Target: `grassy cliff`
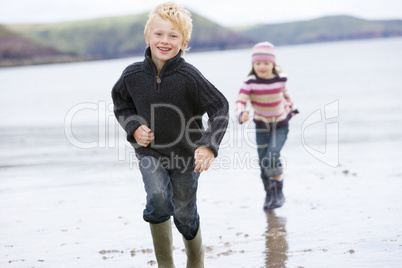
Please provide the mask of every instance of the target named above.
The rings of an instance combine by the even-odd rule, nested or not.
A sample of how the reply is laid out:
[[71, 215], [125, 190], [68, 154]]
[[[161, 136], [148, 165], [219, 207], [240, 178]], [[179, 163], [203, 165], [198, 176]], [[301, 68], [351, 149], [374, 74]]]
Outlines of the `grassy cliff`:
[[[137, 15], [118, 17], [101, 18], [97, 19], [49, 24], [9, 25], [5, 26], [8, 30], [34, 42], [41, 45], [50, 46], [60, 51], [78, 56], [98, 59], [123, 57], [137, 55], [143, 53], [146, 46], [144, 38], [144, 28], [147, 18], [147, 13]], [[251, 44], [255, 41], [248, 37], [226, 28], [220, 26], [194, 13], [193, 14], [193, 22], [194, 32], [189, 45], [194, 50], [219, 49], [234, 48], [243, 47]]]
[[[26, 24], [0, 25], [0, 67], [5, 66], [85, 60], [105, 59], [143, 55], [145, 45], [143, 29], [147, 19], [147, 13], [136, 15], [47, 24]], [[255, 43], [261, 41], [269, 41], [277, 45], [283, 45], [356, 39], [402, 36], [402, 20], [375, 21], [365, 20], [348, 16], [337, 16], [325, 17], [312, 20], [277, 24], [256, 25], [246, 28], [225, 28], [193, 12], [193, 34], [189, 44], [191, 51], [232, 49], [246, 47], [250, 47]]]
[[359, 39], [390, 37], [397, 36], [402, 36], [402, 20], [377, 21], [365, 20], [349, 16], [333, 16], [329, 17], [325, 17], [312, 20], [287, 23], [275, 24], [258, 25], [243, 29], [238, 29], [237, 31], [257, 41], [269, 41], [277, 45], [283, 45], [335, 41]]

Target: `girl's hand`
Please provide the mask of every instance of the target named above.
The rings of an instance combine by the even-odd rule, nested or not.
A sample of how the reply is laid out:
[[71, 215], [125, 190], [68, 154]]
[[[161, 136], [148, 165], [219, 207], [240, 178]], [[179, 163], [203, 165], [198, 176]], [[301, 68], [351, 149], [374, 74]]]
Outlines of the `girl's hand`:
[[295, 115], [299, 114], [299, 112], [297, 108], [295, 107], [293, 107], [291, 111], [293, 115]]
[[195, 162], [196, 168], [195, 166], [194, 172], [200, 172], [207, 171], [209, 168], [211, 164], [214, 159], [214, 154], [212, 150], [205, 146], [202, 146], [195, 150], [195, 154], [194, 159], [195, 157]]
[[240, 119], [240, 123], [243, 123], [249, 120], [249, 111], [246, 111], [242, 113]]
[[154, 140], [154, 133], [152, 133], [150, 127], [149, 129], [146, 125], [142, 125], [136, 129], [133, 135], [136, 141], [139, 145], [143, 147], [147, 147], [152, 140]]

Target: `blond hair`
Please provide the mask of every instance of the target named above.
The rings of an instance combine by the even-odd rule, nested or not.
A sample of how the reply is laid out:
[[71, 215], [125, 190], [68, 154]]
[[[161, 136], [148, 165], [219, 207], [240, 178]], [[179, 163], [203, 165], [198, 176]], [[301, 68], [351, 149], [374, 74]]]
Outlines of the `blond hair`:
[[[149, 13], [149, 17], [144, 29], [144, 33], [146, 37], [149, 37], [152, 24], [156, 16], [160, 16], [163, 19], [168, 20], [176, 27], [177, 27], [183, 36], [183, 44], [187, 44], [191, 37], [192, 29], [192, 20], [190, 12], [174, 2], [167, 2], [161, 4], [157, 6]], [[182, 51], [182, 55], [184, 55], [185, 51]], [[189, 50], [188, 46], [185, 50]]]

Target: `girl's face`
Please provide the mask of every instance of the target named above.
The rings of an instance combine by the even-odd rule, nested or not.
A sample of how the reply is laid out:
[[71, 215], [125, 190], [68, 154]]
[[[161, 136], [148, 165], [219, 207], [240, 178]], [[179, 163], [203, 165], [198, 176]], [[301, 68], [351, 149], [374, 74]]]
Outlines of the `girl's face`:
[[159, 72], [167, 61], [177, 55], [180, 50], [185, 50], [187, 43], [183, 43], [183, 36], [176, 26], [175, 26], [168, 20], [163, 19], [158, 15], [154, 20], [151, 26], [150, 31], [148, 36], [145, 36], [146, 42], [150, 47], [152, 59], [156, 66]]
[[267, 61], [257, 61], [253, 63], [253, 67], [255, 72], [259, 78], [266, 79], [274, 78], [275, 76], [273, 72], [274, 68], [275, 67], [273, 62]]

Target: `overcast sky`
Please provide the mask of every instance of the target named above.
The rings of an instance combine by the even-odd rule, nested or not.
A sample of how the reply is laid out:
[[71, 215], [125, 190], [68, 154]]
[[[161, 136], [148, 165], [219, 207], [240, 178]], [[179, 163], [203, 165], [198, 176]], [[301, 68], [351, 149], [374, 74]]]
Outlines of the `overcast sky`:
[[[346, 14], [366, 19], [402, 19], [402, 0], [396, 0], [271, 0], [248, 0], [244, 1], [234, 0], [195, 0], [181, 1], [177, 0], [176, 2], [195, 12], [206, 17], [211, 20], [224, 26], [233, 26], [263, 23], [276, 23], [317, 18], [322, 16]], [[110, 16], [115, 16], [148, 12], [156, 5], [167, 1], [153, 0], [0, 0], [0, 24], [15, 23], [41, 23], [54, 22]]]

